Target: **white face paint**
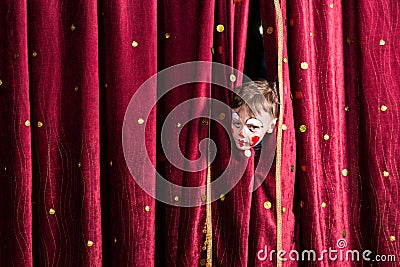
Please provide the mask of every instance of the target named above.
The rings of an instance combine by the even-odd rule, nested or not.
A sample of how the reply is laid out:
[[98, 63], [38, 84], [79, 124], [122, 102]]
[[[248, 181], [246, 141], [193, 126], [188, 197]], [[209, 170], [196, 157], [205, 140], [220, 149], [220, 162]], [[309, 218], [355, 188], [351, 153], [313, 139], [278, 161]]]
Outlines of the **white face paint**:
[[272, 133], [274, 129], [276, 123], [276, 119], [271, 116], [268, 112], [262, 111], [258, 116], [254, 116], [250, 114], [247, 108], [238, 108], [232, 110], [232, 119], [231, 123], [232, 133], [233, 138], [238, 149], [243, 150], [247, 150], [255, 146], [261, 142], [266, 133]]

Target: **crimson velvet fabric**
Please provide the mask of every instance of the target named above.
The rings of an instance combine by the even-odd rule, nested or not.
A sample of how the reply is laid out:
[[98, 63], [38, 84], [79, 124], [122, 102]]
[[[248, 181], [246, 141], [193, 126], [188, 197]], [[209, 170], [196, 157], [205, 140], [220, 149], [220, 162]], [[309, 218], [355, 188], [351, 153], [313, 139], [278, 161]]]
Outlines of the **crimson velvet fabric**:
[[[156, 175], [153, 168], [136, 168], [132, 174], [126, 164], [122, 142], [122, 128], [129, 101], [144, 82], [158, 72], [177, 64], [192, 61], [211, 61], [225, 64], [242, 71], [244, 67], [249, 8], [249, 0], [218, 1], [54, 0], [35, 1], [3, 0], [0, 9], [0, 207], [0, 266], [204, 266], [206, 258], [204, 226], [206, 222], [205, 206], [180, 208], [157, 201], [138, 185], [134, 178], [145, 177], [149, 185], [156, 191]], [[399, 127], [400, 47], [398, 41], [400, 7], [397, 0], [299, 1], [281, 0], [284, 24], [283, 77], [284, 104], [281, 177], [282, 211], [282, 247], [284, 251], [314, 249], [317, 253], [345, 244], [344, 250], [360, 250], [360, 261], [323, 258], [319, 261], [284, 261], [282, 266], [397, 266], [400, 259], [399, 196], [400, 160]], [[274, 250], [277, 242], [275, 160], [270, 171], [268, 163], [238, 152], [228, 159], [232, 146], [222, 124], [229, 125], [230, 111], [226, 110], [220, 121], [197, 117], [184, 125], [177, 124], [180, 151], [191, 161], [200, 158], [200, 141], [211, 136], [219, 150], [211, 168], [213, 181], [221, 174], [230, 159], [233, 163], [232, 176], [245, 165], [244, 175], [232, 190], [212, 204], [213, 246], [213, 266], [273, 266], [277, 264], [276, 254], [271, 258], [259, 258], [260, 250]], [[140, 104], [132, 116], [135, 127], [144, 127], [147, 140], [128, 139], [134, 149], [127, 156], [138, 159], [135, 166], [143, 166], [142, 159], [147, 155], [160, 174], [173, 183], [185, 186], [197, 186], [206, 184], [207, 169], [188, 173], [169, 163], [159, 141], [164, 121], [174, 108], [186, 100], [203, 97], [230, 103], [232, 95], [215, 84], [198, 83], [179, 86], [157, 101], [157, 87], [147, 92], [143, 103], [157, 103], [147, 117]], [[273, 1], [261, 1], [260, 5], [268, 81], [277, 81], [277, 22]], [[397, 262], [368, 262], [361, 258], [362, 251], [369, 249], [375, 255], [395, 255]], [[255, 181], [265, 179], [253, 193], [248, 189]], [[213, 106], [205, 102], [193, 108], [205, 109]], [[188, 109], [184, 113], [189, 119], [194, 110]], [[235, 84], [240, 84], [243, 78], [238, 75]]]

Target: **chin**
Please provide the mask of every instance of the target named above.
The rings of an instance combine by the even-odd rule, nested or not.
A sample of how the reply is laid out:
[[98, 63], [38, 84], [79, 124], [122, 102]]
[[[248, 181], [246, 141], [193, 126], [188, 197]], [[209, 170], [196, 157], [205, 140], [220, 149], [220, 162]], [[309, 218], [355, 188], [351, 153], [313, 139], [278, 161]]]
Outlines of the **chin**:
[[241, 151], [249, 150], [252, 148], [249, 146], [244, 146], [240, 147], [239, 145], [235, 144], [238, 150], [243, 150]]

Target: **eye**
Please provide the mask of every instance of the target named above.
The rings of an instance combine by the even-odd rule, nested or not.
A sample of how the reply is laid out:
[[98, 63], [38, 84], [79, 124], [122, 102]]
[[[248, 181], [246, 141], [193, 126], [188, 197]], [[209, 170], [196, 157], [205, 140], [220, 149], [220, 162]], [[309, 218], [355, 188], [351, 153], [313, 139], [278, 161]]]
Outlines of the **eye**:
[[248, 129], [252, 132], [256, 132], [260, 130], [260, 127], [255, 125], [247, 125]]
[[241, 122], [239, 121], [233, 121], [232, 124], [237, 128], [241, 128]]

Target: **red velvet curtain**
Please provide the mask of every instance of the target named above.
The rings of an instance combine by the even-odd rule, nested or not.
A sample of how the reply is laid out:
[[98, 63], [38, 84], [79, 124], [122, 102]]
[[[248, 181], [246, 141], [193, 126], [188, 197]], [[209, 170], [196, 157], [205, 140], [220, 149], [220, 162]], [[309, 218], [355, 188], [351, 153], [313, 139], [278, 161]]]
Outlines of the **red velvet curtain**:
[[[126, 165], [122, 144], [122, 126], [129, 101], [143, 82], [159, 71], [176, 64], [191, 61], [215, 61], [243, 70], [245, 50], [249, 0], [203, 2], [171, 0], [141, 2], [132, 0], [40, 1], [4, 0], [0, 9], [0, 194], [0, 266], [196, 266], [205, 264], [204, 238], [205, 206], [181, 208], [158, 202], [139, 187]], [[397, 37], [400, 33], [398, 22], [400, 8], [396, 0], [305, 1], [281, 1], [284, 23], [283, 76], [284, 82], [283, 157], [281, 169], [282, 215], [282, 248], [286, 251], [293, 249], [338, 249], [337, 240], [346, 240], [346, 249], [372, 251], [372, 255], [395, 255], [399, 261], [399, 169], [400, 164], [399, 121], [400, 52]], [[261, 249], [276, 249], [276, 185], [274, 164], [270, 171], [259, 161], [255, 170], [253, 157], [236, 157], [236, 164], [247, 164], [246, 172], [234, 189], [212, 204], [213, 246], [213, 266], [276, 266], [276, 260], [261, 260], [256, 256]], [[205, 185], [207, 171], [185, 172], [169, 164], [157, 141], [164, 118], [181, 102], [198, 97], [214, 98], [229, 104], [230, 95], [214, 85], [198, 83], [180, 86], [163, 97], [145, 120], [146, 131], [152, 134], [146, 142], [147, 152], [139, 147], [141, 140], [132, 140], [137, 155], [147, 154], [160, 173], [175, 184], [187, 186]], [[218, 146], [219, 153], [211, 168], [214, 180], [226, 162], [224, 153], [230, 150], [226, 134], [217, 122], [199, 117], [186, 124], [180, 131], [180, 150], [191, 160], [199, 158], [199, 141], [211, 136]], [[277, 23], [273, 1], [260, 1], [268, 80], [277, 80]], [[308, 265], [315, 266], [398, 266], [397, 262], [331, 261], [326, 257], [321, 261], [283, 261], [284, 266]], [[145, 177], [156, 186], [154, 170], [141, 168], [134, 175]], [[253, 177], [267, 178], [255, 192], [247, 191]], [[143, 102], [157, 101], [157, 90], [153, 90]], [[140, 106], [134, 123], [143, 124]]]

